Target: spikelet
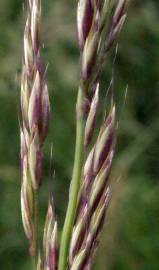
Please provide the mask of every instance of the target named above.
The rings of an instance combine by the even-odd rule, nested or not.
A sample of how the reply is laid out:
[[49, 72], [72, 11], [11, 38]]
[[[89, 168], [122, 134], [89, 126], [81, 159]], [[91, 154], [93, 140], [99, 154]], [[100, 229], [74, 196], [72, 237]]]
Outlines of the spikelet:
[[50, 201], [49, 202], [48, 209], [45, 223], [44, 232], [43, 242], [44, 258], [44, 269], [49, 270], [56, 270], [57, 264], [57, 222], [55, 219], [54, 210], [53, 212], [53, 207]]

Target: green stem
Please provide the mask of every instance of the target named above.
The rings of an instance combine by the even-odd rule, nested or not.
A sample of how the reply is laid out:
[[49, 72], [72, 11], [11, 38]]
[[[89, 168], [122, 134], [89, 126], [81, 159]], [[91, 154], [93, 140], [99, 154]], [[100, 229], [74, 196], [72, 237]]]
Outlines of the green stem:
[[33, 237], [31, 249], [32, 249], [32, 269], [34, 270], [36, 269], [36, 265], [37, 249], [37, 243], [38, 227], [38, 193], [36, 190], [34, 193], [34, 209], [33, 226]]
[[78, 193], [80, 186], [81, 175], [83, 156], [84, 133], [85, 129], [85, 119], [81, 109], [82, 108], [83, 98], [83, 92], [79, 87], [77, 102], [77, 114], [76, 135], [76, 141], [75, 152], [74, 165], [72, 179], [70, 187], [69, 198], [68, 206], [67, 210], [63, 229], [60, 246], [59, 262], [58, 266], [58, 270], [66, 270], [67, 260], [68, 253], [71, 235], [76, 212]]

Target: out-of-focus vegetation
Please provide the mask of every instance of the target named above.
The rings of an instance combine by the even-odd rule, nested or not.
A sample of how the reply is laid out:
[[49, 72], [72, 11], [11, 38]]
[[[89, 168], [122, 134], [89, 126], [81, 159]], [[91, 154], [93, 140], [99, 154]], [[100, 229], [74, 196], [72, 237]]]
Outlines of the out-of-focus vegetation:
[[[107, 270], [159, 270], [159, 264], [159, 159], [159, 48], [159, 2], [154, 0], [144, 1], [132, 1], [129, 9], [127, 21], [120, 37], [119, 49], [115, 69], [115, 97], [118, 109], [119, 121], [118, 148], [112, 175], [112, 202], [108, 211], [107, 220], [102, 236], [102, 242], [96, 257], [94, 269]], [[51, 98], [51, 105], [52, 113], [48, 138], [44, 148], [44, 172], [40, 206], [41, 208], [40, 219], [41, 225], [46, 210], [48, 190], [52, 189], [55, 197], [56, 209], [61, 229], [67, 203], [68, 190], [73, 161], [75, 126], [75, 115], [74, 111], [78, 81], [78, 64], [79, 54], [76, 41], [75, 24], [76, 1], [52, 0], [46, 0], [41, 2], [43, 7], [43, 30], [42, 39], [45, 45], [42, 51], [44, 62], [49, 64], [48, 69], [48, 79]], [[24, 236], [21, 222], [19, 193], [20, 193], [19, 156], [19, 142], [18, 119], [21, 64], [23, 27], [25, 18], [21, 0], [0, 0], [0, 7], [0, 263], [1, 269], [9, 270], [30, 269], [30, 263], [27, 252], [27, 242]], [[112, 52], [103, 76], [102, 91], [104, 97], [111, 74], [112, 60], [114, 56]], [[54, 177], [50, 185], [50, 146], [53, 141], [53, 160], [55, 172]], [[126, 85], [129, 85], [125, 104], [123, 107]]]

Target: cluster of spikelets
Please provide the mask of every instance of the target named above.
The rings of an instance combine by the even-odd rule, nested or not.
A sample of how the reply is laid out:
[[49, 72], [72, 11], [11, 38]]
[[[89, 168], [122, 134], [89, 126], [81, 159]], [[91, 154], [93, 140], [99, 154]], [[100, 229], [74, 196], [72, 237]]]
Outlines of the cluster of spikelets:
[[[112, 97], [109, 112], [105, 116], [98, 133], [97, 137], [92, 140], [94, 131], [99, 102], [99, 86], [101, 73], [109, 52], [121, 29], [126, 17], [125, 12], [126, 0], [117, 0], [114, 8], [112, 8], [112, 0], [79, 0], [77, 12], [77, 25], [78, 39], [80, 51], [80, 82], [79, 91], [83, 93], [81, 102], [77, 104], [76, 110], [77, 114], [77, 121], [81, 116], [84, 120], [84, 133], [82, 145], [84, 152], [81, 169], [80, 178], [80, 188], [78, 192], [73, 219], [71, 222], [71, 234], [67, 237], [69, 242], [65, 249], [67, 257], [63, 264], [59, 262], [63, 256], [62, 252], [65, 248], [60, 246], [60, 253], [58, 257], [57, 236], [57, 224], [52, 203], [49, 201], [48, 211], [46, 217], [43, 240], [43, 250], [41, 255], [39, 255], [37, 269], [57, 270], [90, 270], [92, 266], [92, 260], [99, 241], [99, 234], [102, 228], [110, 197], [110, 193], [108, 180], [110, 174], [115, 147], [116, 121], [115, 105]], [[45, 70], [41, 62], [40, 49], [40, 28], [41, 6], [40, 0], [28, 0], [28, 12], [24, 35], [24, 53], [21, 90], [21, 168], [22, 175], [21, 196], [22, 219], [25, 232], [30, 244], [30, 253], [31, 257], [36, 257], [38, 253], [37, 240], [37, 210], [38, 192], [41, 180], [42, 164], [42, 147], [48, 130], [49, 114], [50, 110], [48, 92], [45, 76]]]
[[[69, 255], [69, 269], [87, 270], [91, 269], [93, 255], [98, 243], [98, 236], [101, 230], [109, 201], [110, 195], [108, 180], [114, 154], [116, 126], [115, 113], [115, 106], [112, 99], [109, 113], [105, 116], [95, 143], [91, 145], [91, 142], [95, 125], [95, 119], [97, 114], [99, 97], [99, 86], [100, 74], [108, 53], [123, 25], [126, 16], [124, 13], [126, 1], [119, 1], [115, 10], [112, 16], [109, 15], [111, 1], [84, 1], [80, 0], [78, 6], [78, 11], [77, 15], [79, 44], [81, 51], [81, 79], [83, 87], [83, 91], [86, 91], [86, 94], [88, 110], [86, 117], [85, 138], [86, 158], [81, 181], [81, 187], [74, 225], [70, 244]], [[88, 146], [91, 146], [91, 150], [88, 150]]]
[[40, 0], [28, 1], [28, 15], [25, 27], [24, 36], [24, 53], [22, 77], [21, 88], [21, 109], [22, 113], [21, 136], [21, 164], [22, 178], [21, 197], [22, 219], [26, 235], [30, 242], [30, 252], [33, 257], [36, 249], [36, 213], [37, 195], [41, 180], [42, 164], [42, 159], [41, 148], [47, 133], [50, 109], [47, 85], [45, 79], [45, 74], [42, 65], [40, 55], [40, 49], [39, 34], [41, 10]]

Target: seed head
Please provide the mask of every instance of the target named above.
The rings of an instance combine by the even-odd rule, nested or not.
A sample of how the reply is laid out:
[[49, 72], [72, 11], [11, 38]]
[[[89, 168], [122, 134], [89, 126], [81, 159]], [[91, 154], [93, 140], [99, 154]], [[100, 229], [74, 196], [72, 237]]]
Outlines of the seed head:
[[[20, 154], [22, 178], [21, 195], [22, 218], [25, 232], [30, 244], [30, 252], [31, 256], [35, 256], [36, 252], [36, 226], [35, 221], [36, 209], [36, 198], [35, 193], [37, 193], [39, 189], [41, 181], [42, 161], [42, 145], [46, 136], [48, 127], [50, 109], [47, 85], [40, 54], [40, 29], [41, 7], [40, 0], [28, 0], [27, 17], [24, 32], [24, 38], [23, 45], [24, 52], [21, 83], [21, 108], [22, 120], [20, 134], [21, 132], [21, 149]], [[39, 270], [42, 267], [38, 266]]]

